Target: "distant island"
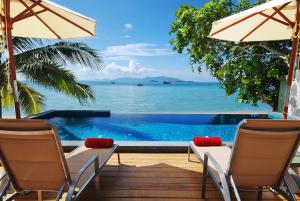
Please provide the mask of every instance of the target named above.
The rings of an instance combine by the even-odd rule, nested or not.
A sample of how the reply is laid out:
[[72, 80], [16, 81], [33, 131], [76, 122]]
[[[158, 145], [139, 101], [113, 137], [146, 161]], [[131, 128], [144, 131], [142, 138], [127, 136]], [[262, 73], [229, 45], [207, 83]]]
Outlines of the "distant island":
[[139, 85], [156, 84], [167, 84], [165, 85], [174, 84], [196, 84], [201, 82], [190, 81], [186, 81], [171, 77], [161, 76], [157, 76], [155, 77], [146, 77], [142, 78], [130, 77], [123, 77], [111, 80], [104, 80], [90, 81], [86, 81], [86, 82], [95, 84], [99, 83], [99, 84], [103, 83], [112, 84], [128, 84]]

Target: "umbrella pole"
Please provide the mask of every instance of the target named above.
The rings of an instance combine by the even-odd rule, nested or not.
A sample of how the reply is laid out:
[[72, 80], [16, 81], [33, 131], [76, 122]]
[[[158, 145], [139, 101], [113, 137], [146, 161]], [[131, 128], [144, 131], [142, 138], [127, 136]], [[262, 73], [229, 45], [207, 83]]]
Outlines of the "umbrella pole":
[[294, 70], [296, 57], [298, 44], [298, 38], [293, 38], [292, 43], [292, 50], [291, 54], [290, 63], [288, 74], [287, 87], [286, 91], [285, 102], [283, 110], [282, 118], [285, 119], [287, 119], [288, 113], [288, 107], [290, 95], [290, 91], [294, 75]]
[[15, 65], [13, 49], [12, 32], [12, 24], [13, 24], [12, 20], [10, 16], [10, 0], [6, 0], [4, 1], [5, 19], [5, 29], [7, 41], [8, 54], [9, 58], [9, 65], [11, 84], [13, 92], [15, 109], [16, 119], [20, 119], [21, 117], [19, 99], [18, 101], [18, 96], [17, 81]]
[[288, 72], [288, 76], [286, 93], [285, 102], [283, 110], [282, 118], [285, 119], [287, 119], [288, 113], [288, 108], [290, 95], [290, 91], [294, 76], [294, 70], [297, 52], [298, 50], [298, 43], [299, 35], [298, 37], [299, 31], [300, 14], [299, 11], [299, 0], [297, 0], [296, 16], [296, 20], [295, 25], [296, 26], [295, 30], [293, 34], [292, 45], [292, 49], [290, 61], [290, 64]]

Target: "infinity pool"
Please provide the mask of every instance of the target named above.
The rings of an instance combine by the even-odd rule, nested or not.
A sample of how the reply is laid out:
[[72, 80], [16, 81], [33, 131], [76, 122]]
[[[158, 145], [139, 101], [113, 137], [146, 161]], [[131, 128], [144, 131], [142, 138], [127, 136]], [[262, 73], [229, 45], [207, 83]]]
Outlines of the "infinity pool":
[[117, 141], [190, 141], [195, 136], [220, 136], [223, 141], [233, 141], [238, 123], [243, 119], [252, 118], [262, 119], [271, 118], [267, 115], [263, 114], [181, 114], [120, 114], [112, 113], [110, 117], [55, 117], [49, 118], [49, 121], [57, 127], [59, 134], [62, 140], [83, 140], [88, 137], [105, 137], [112, 138]]

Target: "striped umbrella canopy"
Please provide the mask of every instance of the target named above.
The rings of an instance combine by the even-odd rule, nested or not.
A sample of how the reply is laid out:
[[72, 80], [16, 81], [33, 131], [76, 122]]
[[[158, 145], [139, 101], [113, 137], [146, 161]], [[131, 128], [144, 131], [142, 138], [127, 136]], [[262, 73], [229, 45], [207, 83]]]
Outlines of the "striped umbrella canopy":
[[15, 103], [16, 118], [20, 118], [20, 107], [18, 99], [18, 95], [16, 74], [13, 51], [12, 37], [28, 37], [33, 38], [56, 39], [65, 39], [87, 37], [91, 37], [95, 36], [96, 21], [68, 9], [46, 0], [0, 0], [0, 16], [2, 31], [0, 34], [6, 39], [9, 58], [9, 63], [10, 75], [12, 86]]
[[294, 69], [296, 60], [296, 56], [298, 48], [299, 30], [300, 15], [299, 0], [273, 0], [266, 3], [227, 17], [217, 21], [213, 22], [211, 31], [208, 37], [223, 40], [240, 42], [263, 41], [292, 40], [292, 46], [286, 93], [285, 102], [283, 110], [283, 118], [286, 119], [288, 114], [288, 109], [290, 90], [294, 75]]

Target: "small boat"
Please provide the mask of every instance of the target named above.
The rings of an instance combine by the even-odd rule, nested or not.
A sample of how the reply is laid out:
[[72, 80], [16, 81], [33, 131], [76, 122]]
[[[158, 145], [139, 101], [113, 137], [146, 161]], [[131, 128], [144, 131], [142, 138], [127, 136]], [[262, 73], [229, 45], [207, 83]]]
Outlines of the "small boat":
[[116, 84], [113, 80], [111, 83], [112, 84]]
[[163, 81], [163, 84], [171, 84], [171, 82], [167, 81]]
[[137, 86], [143, 86], [143, 84], [137, 84]]

